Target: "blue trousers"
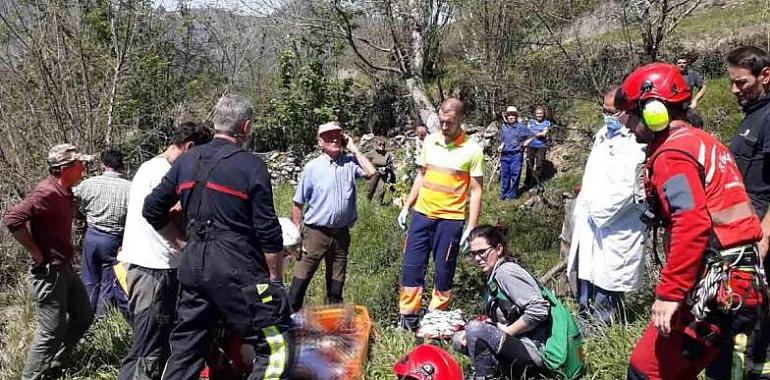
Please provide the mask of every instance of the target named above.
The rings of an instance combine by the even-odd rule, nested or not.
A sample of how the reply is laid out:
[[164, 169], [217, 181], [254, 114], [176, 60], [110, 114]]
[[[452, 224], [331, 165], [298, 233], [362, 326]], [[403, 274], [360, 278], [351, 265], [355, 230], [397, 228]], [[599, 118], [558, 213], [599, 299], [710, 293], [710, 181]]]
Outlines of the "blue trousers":
[[505, 153], [501, 155], [500, 167], [501, 185], [500, 200], [513, 199], [517, 197], [517, 191], [521, 175], [521, 170], [523, 158], [522, 152], [518, 152], [514, 153]]
[[412, 211], [412, 223], [408, 232], [406, 245], [404, 251], [399, 307], [402, 318], [409, 324], [416, 322], [421, 308], [421, 302], [428, 262], [432, 254], [435, 267], [434, 288], [428, 309], [446, 310], [451, 300], [451, 290], [453, 283], [464, 220], [432, 219], [416, 211]]
[[114, 272], [113, 267], [116, 263], [117, 252], [122, 240], [120, 236], [103, 232], [91, 227], [86, 230], [83, 245], [83, 254], [81, 278], [86, 288], [95, 317], [101, 316], [106, 310], [108, 303], [114, 300], [119, 310], [126, 320], [130, 321], [127, 298], [118, 284]]
[[612, 322], [613, 317], [617, 318], [616, 315], [620, 307], [622, 296], [622, 292], [609, 291], [595, 285], [589, 281], [578, 279], [578, 294], [579, 314], [583, 317], [591, 316], [596, 319], [608, 324]]

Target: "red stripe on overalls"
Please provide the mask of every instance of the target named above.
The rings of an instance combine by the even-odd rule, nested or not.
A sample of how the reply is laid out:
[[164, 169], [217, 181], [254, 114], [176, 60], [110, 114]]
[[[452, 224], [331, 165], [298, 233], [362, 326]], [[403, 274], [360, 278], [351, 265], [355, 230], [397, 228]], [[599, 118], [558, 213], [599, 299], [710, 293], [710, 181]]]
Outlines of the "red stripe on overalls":
[[186, 190], [193, 188], [196, 182], [194, 181], [185, 181], [181, 183], [176, 187], [176, 193], [179, 194], [183, 191]]
[[207, 188], [219, 192], [234, 196], [243, 200], [247, 200], [249, 195], [236, 189], [223, 185], [211, 182], [207, 182]]

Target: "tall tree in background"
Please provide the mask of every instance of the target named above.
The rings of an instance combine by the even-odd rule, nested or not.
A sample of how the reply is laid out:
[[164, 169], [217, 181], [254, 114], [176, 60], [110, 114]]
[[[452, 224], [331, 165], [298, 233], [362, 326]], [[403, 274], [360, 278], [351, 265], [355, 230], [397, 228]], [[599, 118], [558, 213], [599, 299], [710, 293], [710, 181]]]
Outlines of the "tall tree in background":
[[436, 69], [443, 37], [453, 17], [453, 8], [450, 0], [366, 0], [362, 1], [320, 0], [301, 2], [290, 2], [262, 0], [251, 10], [263, 13], [298, 30], [303, 29], [345, 42], [356, 58], [356, 66], [372, 75], [383, 73], [396, 75], [403, 80], [417, 112], [424, 121], [435, 112], [436, 108], [426, 88], [426, 81]]
[[704, 0], [625, 0], [624, 5], [624, 18], [630, 18], [631, 22], [638, 23], [642, 39], [642, 47], [639, 59], [643, 64], [657, 61], [660, 50], [666, 38], [674, 31], [681, 21], [693, 13], [699, 6], [703, 5]]

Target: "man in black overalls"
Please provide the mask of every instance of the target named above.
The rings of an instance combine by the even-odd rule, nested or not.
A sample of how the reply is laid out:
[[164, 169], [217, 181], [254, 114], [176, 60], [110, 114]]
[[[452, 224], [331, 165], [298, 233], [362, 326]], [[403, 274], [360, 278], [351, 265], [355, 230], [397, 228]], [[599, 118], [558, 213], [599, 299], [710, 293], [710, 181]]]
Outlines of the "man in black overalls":
[[143, 215], [156, 230], [161, 230], [167, 221], [168, 212], [180, 198], [187, 222], [188, 243], [182, 252], [178, 272], [181, 288], [176, 323], [170, 338], [171, 354], [163, 375], [164, 380], [198, 380], [209, 341], [208, 333], [222, 317], [245, 342], [253, 347], [256, 354], [250, 379], [286, 379], [292, 355], [289, 330], [290, 312], [287, 295], [281, 280], [283, 253], [281, 230], [274, 208], [270, 178], [265, 164], [259, 157], [240, 148], [239, 144], [249, 136], [252, 105], [239, 95], [225, 95], [217, 103], [213, 118], [216, 134], [211, 143], [196, 147], [176, 161], [162, 181], [145, 200]]

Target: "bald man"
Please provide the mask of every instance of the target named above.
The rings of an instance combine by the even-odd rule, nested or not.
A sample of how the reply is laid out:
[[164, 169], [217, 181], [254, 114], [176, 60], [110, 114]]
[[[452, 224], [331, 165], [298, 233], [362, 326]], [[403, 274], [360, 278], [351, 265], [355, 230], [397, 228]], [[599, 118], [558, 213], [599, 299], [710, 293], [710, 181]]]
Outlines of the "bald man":
[[[404, 255], [399, 305], [402, 327], [413, 331], [418, 325], [428, 256], [432, 251], [435, 267], [434, 286], [429, 309], [447, 310], [451, 299], [451, 288], [456, 266], [456, 257], [470, 230], [477, 225], [480, 212], [483, 184], [483, 168], [484, 160], [482, 148], [473, 140], [467, 137], [461, 126], [466, 115], [464, 105], [458, 98], [448, 98], [440, 107], [438, 115], [440, 129], [426, 137], [423, 148], [416, 162], [420, 168], [406, 203], [398, 218], [399, 226], [405, 230], [407, 226], [406, 220], [412, 208], [412, 223], [408, 231]], [[465, 207], [470, 197], [469, 220], [465, 223]]]
[[594, 144], [586, 165], [580, 191], [573, 210], [574, 225], [567, 272], [577, 270], [579, 311], [584, 321], [591, 317], [607, 325], [615, 320], [621, 303], [623, 293], [639, 289], [644, 250], [645, 226], [640, 219], [643, 209], [639, 206], [644, 198], [641, 176], [645, 159], [645, 145], [637, 143], [634, 135], [626, 124], [629, 116], [615, 108], [615, 96], [618, 89], [612, 87], [605, 96], [602, 111], [605, 125], [596, 133]]

